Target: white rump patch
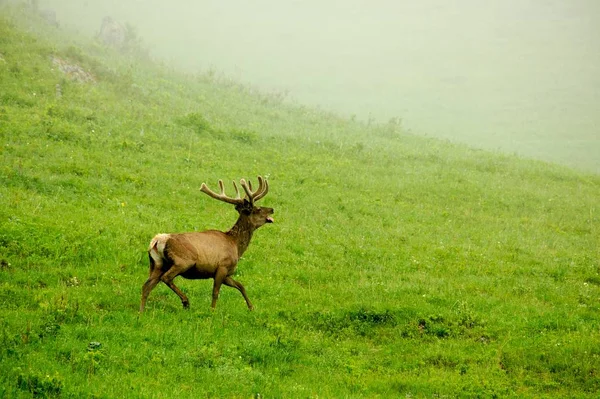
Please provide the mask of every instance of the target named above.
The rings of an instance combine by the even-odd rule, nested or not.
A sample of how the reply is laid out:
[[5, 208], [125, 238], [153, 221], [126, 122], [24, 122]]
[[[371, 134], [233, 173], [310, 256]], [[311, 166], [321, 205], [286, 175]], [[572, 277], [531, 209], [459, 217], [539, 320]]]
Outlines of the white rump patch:
[[170, 234], [157, 234], [151, 241], [149, 247], [149, 253], [156, 263], [160, 262], [164, 257], [164, 251], [166, 244], [167, 240], [170, 238]]

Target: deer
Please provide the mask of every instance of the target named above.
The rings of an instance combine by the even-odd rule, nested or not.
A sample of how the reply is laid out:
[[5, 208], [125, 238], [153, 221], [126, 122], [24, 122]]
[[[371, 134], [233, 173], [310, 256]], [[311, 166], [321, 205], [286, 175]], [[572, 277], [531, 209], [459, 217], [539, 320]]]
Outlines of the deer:
[[143, 284], [140, 310], [143, 314], [148, 296], [161, 280], [180, 298], [184, 309], [189, 309], [189, 299], [172, 281], [178, 276], [188, 279], [214, 279], [212, 294], [211, 310], [215, 309], [222, 284], [237, 289], [242, 295], [250, 311], [254, 309], [243, 285], [231, 277], [235, 273], [238, 262], [248, 247], [255, 230], [268, 223], [273, 223], [274, 208], [259, 207], [254, 204], [268, 194], [269, 182], [258, 175], [258, 187], [254, 192], [250, 181], [240, 180], [240, 184], [246, 194], [243, 199], [234, 180], [233, 183], [236, 193], [235, 197], [226, 196], [223, 181], [219, 180], [220, 193], [214, 192], [202, 182], [200, 190], [212, 198], [235, 206], [239, 216], [232, 228], [226, 232], [215, 230], [169, 234], [158, 234], [151, 239], [148, 250], [150, 267], [148, 280]]

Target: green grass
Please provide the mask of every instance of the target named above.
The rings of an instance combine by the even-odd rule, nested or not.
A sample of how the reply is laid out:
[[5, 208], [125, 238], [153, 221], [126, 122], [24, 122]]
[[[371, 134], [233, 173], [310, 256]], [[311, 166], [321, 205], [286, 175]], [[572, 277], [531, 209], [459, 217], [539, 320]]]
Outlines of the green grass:
[[[489, 153], [407, 134], [394, 125], [368, 126], [310, 108], [284, 104], [278, 99], [210, 74], [191, 76], [140, 60], [140, 55], [117, 54], [83, 38], [68, 38], [53, 28], [27, 25], [17, 12], [17, 22], [0, 21], [0, 397], [117, 398], [285, 397], [595, 397], [600, 387], [600, 240], [598, 206], [600, 178], [551, 164]], [[257, 310], [249, 313], [239, 292], [224, 287], [215, 312], [209, 311], [211, 281], [177, 280], [190, 299], [192, 309], [184, 312], [178, 298], [163, 284], [151, 293], [145, 314], [138, 315], [141, 287], [147, 276], [147, 243], [155, 233], [229, 228], [237, 217], [233, 208], [199, 193], [201, 181], [213, 186], [218, 179], [254, 178], [259, 174], [268, 176], [271, 190], [262, 203], [275, 208], [275, 224], [260, 228], [239, 266], [238, 279], [244, 283]], [[52, 54], [82, 66], [96, 76], [96, 84], [74, 83], [52, 65]], [[62, 98], [55, 97], [55, 84], [61, 84]]]

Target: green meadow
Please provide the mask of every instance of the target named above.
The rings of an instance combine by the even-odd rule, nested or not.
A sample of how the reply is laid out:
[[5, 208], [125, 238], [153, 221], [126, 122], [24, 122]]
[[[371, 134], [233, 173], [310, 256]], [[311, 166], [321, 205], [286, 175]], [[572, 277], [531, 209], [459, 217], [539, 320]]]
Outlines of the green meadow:
[[[397, 122], [367, 124], [288, 102], [214, 73], [185, 74], [149, 58], [140, 44], [123, 53], [44, 24], [14, 8], [3, 8], [0, 27], [0, 398], [392, 398], [597, 398], [600, 383], [600, 177], [554, 164], [495, 153], [409, 134]], [[156, 233], [230, 229], [238, 216], [232, 206], [213, 200], [199, 191], [202, 181], [215, 190], [218, 180], [256, 179], [257, 174], [268, 178], [270, 191], [260, 204], [275, 208], [275, 222], [258, 229], [234, 277], [244, 284], [256, 310], [249, 312], [239, 291], [224, 286], [215, 311], [210, 310], [212, 280], [175, 280], [190, 299], [191, 309], [183, 310], [179, 298], [162, 283], [150, 295], [144, 315], [138, 313], [141, 288], [148, 274], [147, 244]]]

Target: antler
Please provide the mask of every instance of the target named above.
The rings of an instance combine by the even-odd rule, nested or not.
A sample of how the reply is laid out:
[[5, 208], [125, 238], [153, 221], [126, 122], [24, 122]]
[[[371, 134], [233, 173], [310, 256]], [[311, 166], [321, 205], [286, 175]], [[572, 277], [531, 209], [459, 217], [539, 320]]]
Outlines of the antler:
[[[239, 181], [246, 194], [246, 199], [253, 205], [255, 201], [258, 201], [266, 195], [268, 191], [268, 182], [260, 176], [258, 178], [259, 186], [256, 191], [252, 191], [252, 186], [250, 181], [246, 182], [243, 178]], [[244, 199], [242, 199], [235, 181], [233, 181], [233, 185], [236, 191], [236, 197], [234, 198], [226, 196], [223, 181], [218, 181], [221, 192], [222, 193], [218, 194], [208, 188], [205, 183], [202, 183], [200, 190], [211, 197], [224, 202], [236, 205], [244, 203]]]
[[221, 192], [222, 193], [218, 194], [208, 188], [205, 183], [202, 183], [200, 190], [211, 197], [218, 200], [228, 203], [236, 205], [243, 204], [243, 200], [240, 195], [238, 188], [234, 180], [233, 183], [236, 193], [236, 197], [234, 198], [227, 196], [225, 193], [224, 185], [222, 180], [219, 180], [218, 183], [220, 187]]
[[252, 191], [252, 186], [249, 180], [247, 185], [245, 179], [241, 179], [240, 183], [245, 192], [248, 199], [252, 204], [262, 198], [267, 194], [268, 190], [268, 182], [260, 176], [258, 178], [259, 186], [256, 191]]

